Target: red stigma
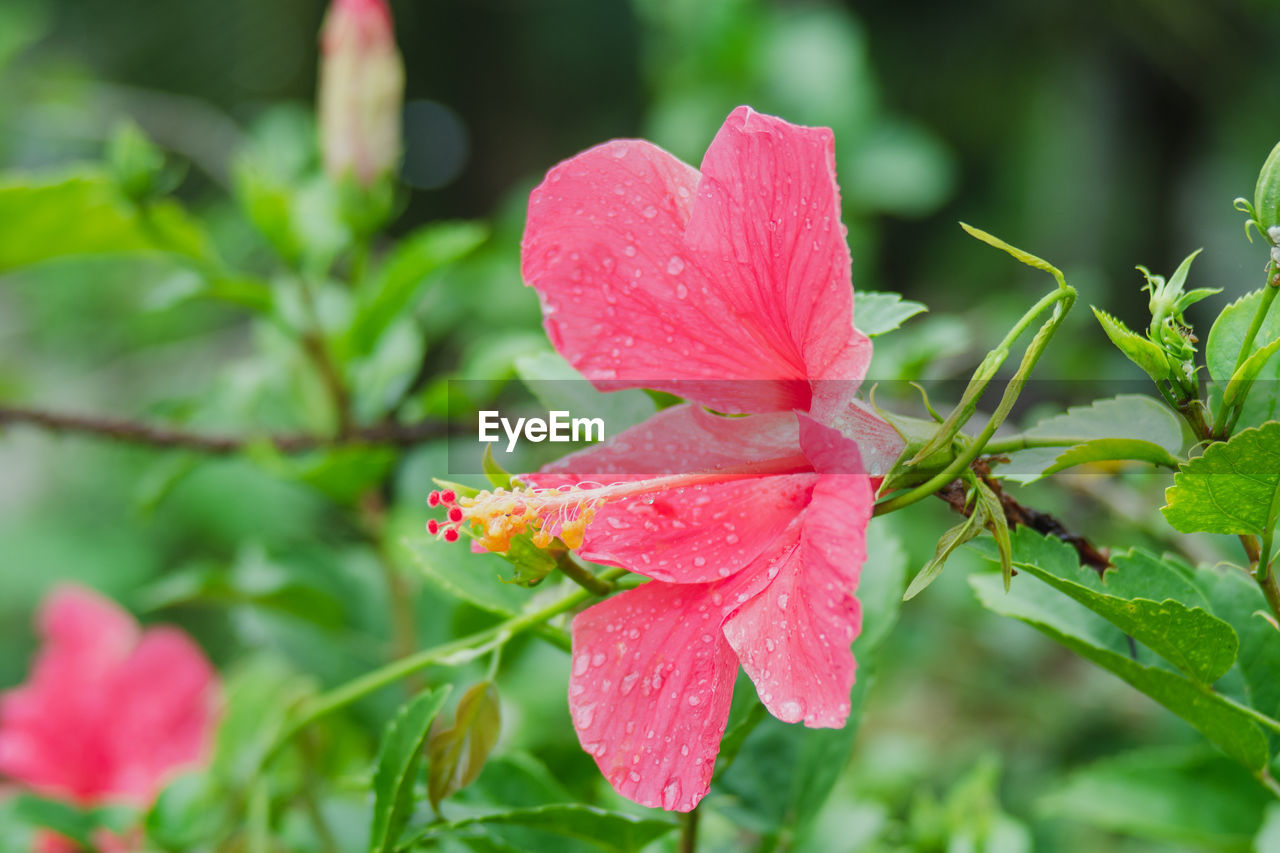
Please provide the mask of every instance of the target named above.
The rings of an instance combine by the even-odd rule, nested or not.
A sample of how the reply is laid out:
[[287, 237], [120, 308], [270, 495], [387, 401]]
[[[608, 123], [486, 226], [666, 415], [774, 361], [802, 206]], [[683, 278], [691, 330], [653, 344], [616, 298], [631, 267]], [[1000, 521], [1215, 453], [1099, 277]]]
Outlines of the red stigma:
[[440, 498], [443, 503], [447, 505], [451, 505], [455, 503], [457, 499], [457, 495], [455, 491], [451, 489], [447, 489], [440, 493]]
[[449, 509], [447, 515], [449, 521], [457, 523], [462, 521], [464, 515], [462, 509], [459, 507], [454, 506]]
[[427, 530], [430, 535], [436, 535], [439, 531], [440, 526], [437, 520], [432, 519], [427, 522]]
[[427, 502], [429, 506], [434, 507], [440, 504], [441, 500], [441, 496], [439, 491], [433, 491], [428, 495]]
[[452, 543], [458, 541], [459, 535], [457, 529], [453, 528], [447, 528], [444, 533], [444, 538], [446, 542]]

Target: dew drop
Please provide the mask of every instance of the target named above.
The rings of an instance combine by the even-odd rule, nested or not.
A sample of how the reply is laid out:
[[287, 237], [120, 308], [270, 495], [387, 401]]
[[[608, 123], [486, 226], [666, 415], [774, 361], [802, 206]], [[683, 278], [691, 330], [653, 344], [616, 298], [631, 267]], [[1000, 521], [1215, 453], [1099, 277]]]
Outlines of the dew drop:
[[591, 657], [591, 665], [597, 667], [603, 665], [606, 659], [605, 653], [597, 652]]
[[682, 284], [678, 284], [675, 291], [676, 297], [682, 300], [687, 298], [688, 294], [688, 290], [686, 286]]
[[779, 709], [779, 717], [787, 722], [793, 722], [798, 721], [803, 718], [805, 709], [804, 703], [798, 699], [783, 701]]
[[684, 270], [685, 264], [682, 258], [677, 255], [673, 255], [669, 260], [666, 268], [668, 273], [672, 275], [678, 275]]
[[663, 808], [669, 811], [676, 809], [680, 802], [681, 790], [681, 786], [679, 780], [672, 778], [664, 787], [662, 793], [662, 802]]
[[698, 556], [693, 559], [693, 564], [698, 567], [702, 567], [706, 564], [706, 560], [703, 556]]
[[586, 673], [590, 664], [589, 656], [585, 655], [580, 655], [575, 659], [573, 673], [576, 676], [581, 676]]
[[698, 706], [700, 703], [700, 698], [696, 695], [690, 695], [687, 701], [690, 706]]
[[634, 257], [637, 253], [637, 248], [633, 245], [629, 244], [625, 246], [623, 251], [625, 255], [629, 257]]
[[654, 218], [658, 212], [656, 207], [652, 205], [648, 205], [641, 211], [641, 215], [648, 219]]

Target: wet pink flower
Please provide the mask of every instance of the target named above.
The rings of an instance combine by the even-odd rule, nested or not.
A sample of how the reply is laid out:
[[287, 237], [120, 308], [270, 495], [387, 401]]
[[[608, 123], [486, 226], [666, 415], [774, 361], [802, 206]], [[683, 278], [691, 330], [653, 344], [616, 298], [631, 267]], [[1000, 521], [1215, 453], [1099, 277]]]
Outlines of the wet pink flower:
[[327, 174], [339, 180], [350, 176], [366, 188], [396, 168], [401, 154], [401, 113], [403, 104], [404, 68], [394, 37], [393, 19], [386, 0], [333, 0], [321, 34], [322, 57], [319, 84], [319, 109], [320, 139]]
[[[489, 550], [505, 551], [510, 536], [528, 532], [540, 546], [558, 537], [586, 559], [647, 575], [652, 581], [591, 607], [574, 619], [569, 704], [579, 739], [617, 791], [643, 805], [691, 810], [708, 791], [740, 663], [769, 711], [782, 720], [820, 728], [844, 725], [856, 666], [850, 647], [861, 626], [856, 590], [873, 503], [873, 475], [883, 474], [902, 448], [896, 432], [852, 399], [871, 359], [870, 341], [853, 326], [853, 294], [829, 129], [798, 127], [743, 107], [731, 113], [696, 171], [650, 143], [632, 140], [608, 142], [556, 166], [531, 196], [523, 259], [524, 277], [542, 298], [547, 332], [559, 352], [602, 390], [633, 386], [666, 390], [692, 400], [521, 480], [525, 488], [450, 499], [441, 536], [471, 524]], [[727, 418], [702, 409], [753, 415]]]
[[[80, 587], [59, 587], [44, 603], [36, 620], [43, 643], [25, 684], [0, 695], [0, 774], [41, 795], [89, 806], [114, 802], [146, 807], [176, 771], [205, 761], [215, 721], [216, 674], [199, 648], [182, 631], [164, 626], [142, 630], [129, 614], [105, 598]], [[57, 842], [49, 838], [46, 849], [57, 849]]]

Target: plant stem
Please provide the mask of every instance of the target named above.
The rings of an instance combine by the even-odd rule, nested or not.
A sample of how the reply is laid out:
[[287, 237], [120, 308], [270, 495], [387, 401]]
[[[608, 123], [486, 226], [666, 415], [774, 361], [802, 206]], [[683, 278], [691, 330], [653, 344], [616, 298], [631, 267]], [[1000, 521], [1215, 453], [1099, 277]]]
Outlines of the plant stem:
[[255, 444], [268, 445], [285, 454], [303, 453], [330, 447], [366, 445], [400, 447], [410, 447], [444, 435], [447, 428], [444, 424], [428, 421], [404, 425], [391, 423], [357, 429], [341, 438], [295, 433], [232, 436], [191, 431], [108, 416], [65, 413], [22, 407], [0, 406], [0, 426], [25, 425], [55, 433], [81, 434], [129, 444], [143, 445], [164, 449], [189, 450], [211, 455], [229, 455], [245, 451]]
[[1018, 369], [1007, 385], [999, 404], [984, 428], [948, 466], [925, 482], [906, 492], [887, 499], [876, 505], [874, 514], [879, 515], [894, 511], [928, 497], [951, 482], [980, 455], [1015, 403], [1023, 385], [1050, 340], [1059, 327], [1075, 301], [1076, 291], [1067, 285], [1043, 297], [1017, 324], [998, 349], [1006, 349], [1018, 335], [1047, 307], [1053, 306], [1053, 314], [1042, 326], [1028, 346]]
[[699, 819], [699, 807], [696, 807], [682, 817], [679, 844], [679, 853], [696, 853], [697, 845], [697, 835]]
[[303, 349], [313, 363], [331, 399], [337, 424], [337, 435], [346, 438], [354, 429], [350, 393], [339, 367], [330, 351], [309, 282], [300, 274], [298, 281], [302, 304], [306, 313], [308, 328], [302, 332], [300, 339]]
[[[392, 558], [386, 543], [386, 503], [380, 491], [376, 487], [362, 494], [359, 503], [360, 516], [366, 539], [376, 554], [385, 582], [392, 629], [392, 660], [410, 656], [417, 648], [417, 642], [413, 604], [413, 591]], [[417, 692], [419, 685], [412, 679], [406, 679], [406, 687], [410, 694]]]
[[[420, 651], [361, 676], [322, 695], [303, 709], [299, 717], [283, 731], [267, 754], [269, 760], [290, 739], [312, 723], [392, 683], [437, 664], [452, 664], [466, 662], [488, 650], [504, 643], [516, 634], [538, 626], [554, 617], [570, 610], [593, 597], [589, 591], [581, 588], [552, 604], [533, 612], [514, 616], [499, 624], [459, 639]], [[610, 581], [625, 574], [626, 570], [614, 568], [601, 573], [601, 578]]]
[[579, 564], [573, 559], [569, 552], [565, 551], [559, 554], [557, 558], [557, 565], [561, 572], [577, 584], [594, 595], [601, 596], [607, 595], [615, 589], [614, 583], [602, 579]]
[[[1233, 377], [1252, 353], [1256, 338], [1280, 289], [1280, 277], [1273, 277], [1275, 266], [1268, 263], [1266, 275], [1268, 284], [1263, 289], [1263, 294], [1242, 343], [1232, 373]], [[1224, 440], [1229, 437], [1228, 408], [1224, 399], [1219, 405], [1214, 421], [1213, 436]]]
[[1021, 434], [1005, 438], [991, 441], [983, 449], [983, 453], [989, 455], [998, 455], [1030, 449], [1042, 448], [1070, 447], [1089, 441], [1085, 438], [1057, 437], [1033, 437]]

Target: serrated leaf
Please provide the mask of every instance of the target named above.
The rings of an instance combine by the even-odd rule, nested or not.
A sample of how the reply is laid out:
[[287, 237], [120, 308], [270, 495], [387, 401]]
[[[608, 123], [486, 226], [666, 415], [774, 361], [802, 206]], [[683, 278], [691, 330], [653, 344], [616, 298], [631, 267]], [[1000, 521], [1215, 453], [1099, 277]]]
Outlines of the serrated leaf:
[[447, 686], [423, 693], [403, 705], [385, 728], [376, 762], [373, 780], [375, 800], [369, 847], [370, 853], [386, 853], [395, 849], [413, 809], [413, 790], [431, 724], [442, 707], [451, 689]]
[[1228, 759], [1202, 749], [1141, 750], [1099, 761], [1071, 774], [1067, 780], [1038, 801], [1045, 815], [1142, 838], [1218, 851], [1246, 851], [1254, 834], [1259, 830], [1265, 805], [1273, 799], [1250, 775]]
[[910, 318], [928, 310], [924, 304], [903, 298], [900, 294], [890, 292], [858, 291], [855, 295], [854, 311], [856, 328], [871, 338], [897, 329]]
[[[1074, 549], [1059, 540], [1045, 537], [1025, 528], [1018, 529], [1014, 565], [1093, 611], [1203, 685], [1209, 686], [1227, 672], [1234, 663], [1239, 642], [1233, 627], [1202, 606], [1189, 606], [1159, 589], [1180, 589], [1184, 584], [1180, 578], [1167, 577], [1174, 571], [1159, 565], [1159, 558], [1137, 552], [1112, 557], [1116, 566], [1101, 579], [1094, 570], [1079, 565]], [[1154, 599], [1126, 593], [1137, 589], [1155, 595]], [[1130, 581], [1130, 576], [1144, 576]]]
[[975, 505], [970, 515], [958, 524], [944, 533], [937, 543], [934, 555], [914, 577], [903, 595], [903, 601], [912, 599], [930, 585], [941, 573], [946, 563], [957, 548], [979, 535], [987, 521], [986, 507], [982, 505]]
[[1009, 593], [1005, 593], [999, 580], [993, 573], [970, 576], [969, 581], [984, 606], [996, 613], [1023, 621], [1088, 660], [1108, 670], [1190, 723], [1225, 753], [1255, 772], [1265, 767], [1269, 759], [1268, 742], [1262, 731], [1250, 715], [1210, 689], [1163, 668], [1145, 665], [1130, 657], [1122, 632], [1085, 608], [1038, 580], [1015, 584]]
[[1263, 229], [1267, 229], [1280, 223], [1280, 143], [1276, 144], [1264, 162], [1255, 186], [1254, 210]]
[[433, 824], [416, 834], [402, 849], [427, 848], [439, 839], [463, 837], [469, 832], [508, 827], [536, 830], [564, 838], [577, 840], [609, 853], [636, 853], [677, 826], [671, 821], [639, 818], [582, 804], [562, 804], [510, 810]]
[[1183, 533], [1200, 532], [1264, 535], [1273, 531], [1280, 516], [1280, 422], [1270, 422], [1259, 428], [1248, 429], [1235, 435], [1227, 442], [1219, 442], [1209, 445], [1202, 455], [1184, 464], [1175, 476], [1174, 485], [1165, 492], [1166, 505], [1161, 511], [1171, 526]]
[[1170, 366], [1163, 349], [1145, 337], [1132, 331], [1120, 320], [1095, 307], [1091, 306], [1096, 318], [1113, 344], [1128, 358], [1142, 369], [1157, 382], [1167, 379], [1170, 374]]
[[469, 688], [460, 699], [452, 726], [438, 729], [431, 734], [427, 742], [428, 770], [428, 795], [434, 809], [438, 811], [440, 802], [473, 782], [479, 775], [491, 750], [496, 743], [501, 729], [501, 711], [496, 687], [492, 682], [484, 681]]

